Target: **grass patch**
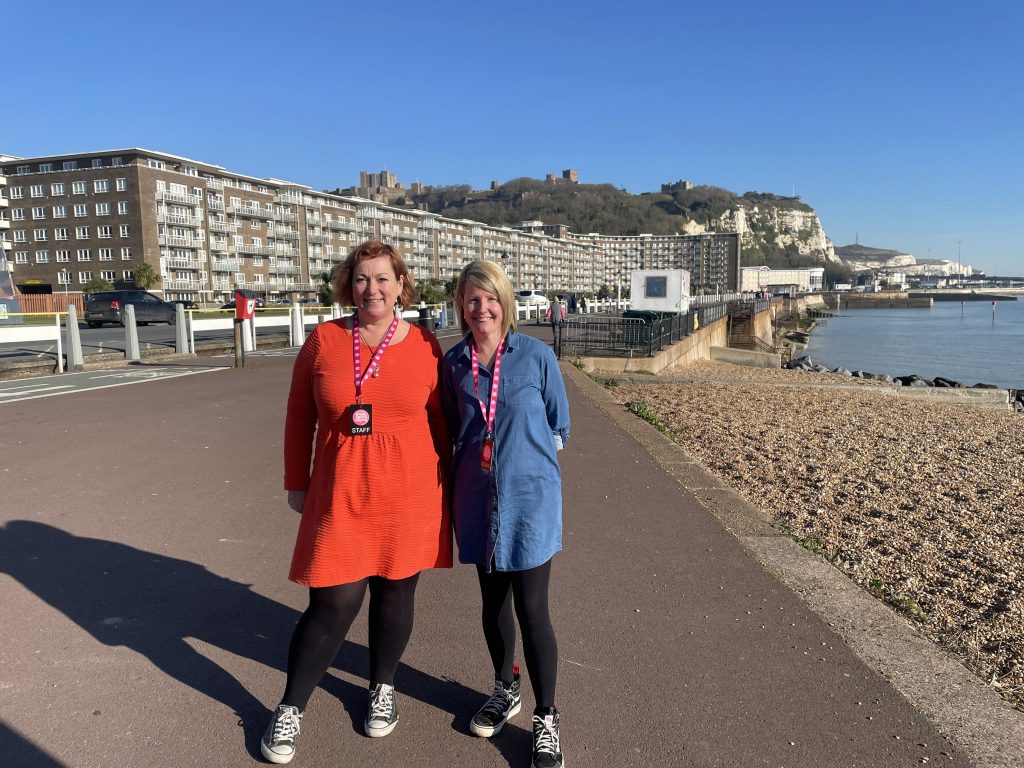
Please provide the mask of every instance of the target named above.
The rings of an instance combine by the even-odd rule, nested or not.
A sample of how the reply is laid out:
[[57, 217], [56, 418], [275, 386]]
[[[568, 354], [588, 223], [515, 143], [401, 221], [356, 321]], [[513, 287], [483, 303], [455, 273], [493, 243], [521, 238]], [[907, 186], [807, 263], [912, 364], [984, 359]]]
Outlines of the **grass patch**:
[[647, 404], [643, 401], [630, 401], [625, 404], [625, 408], [632, 413], [650, 424], [663, 434], [674, 439], [674, 434], [670, 428], [663, 422], [658, 417], [654, 410]]

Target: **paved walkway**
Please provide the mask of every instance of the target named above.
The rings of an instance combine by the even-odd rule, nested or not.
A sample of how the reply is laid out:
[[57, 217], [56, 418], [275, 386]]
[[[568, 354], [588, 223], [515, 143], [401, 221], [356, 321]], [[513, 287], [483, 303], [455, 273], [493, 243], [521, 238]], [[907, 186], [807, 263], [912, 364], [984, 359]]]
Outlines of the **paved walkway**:
[[[0, 405], [0, 591], [5, 630], [0, 649], [0, 765], [89, 767], [240, 766], [260, 764], [258, 738], [283, 688], [286, 646], [306, 593], [285, 578], [298, 518], [287, 509], [281, 489], [281, 424], [292, 359], [284, 355], [250, 359], [250, 367]], [[568, 766], [969, 766], [968, 753], [945, 738], [790, 589], [757, 562], [755, 543], [786, 553], [789, 541], [764, 534], [746, 510], [637, 419], [621, 420], [597, 386], [568, 366], [573, 435], [563, 454], [566, 550], [556, 557], [552, 600], [561, 653], [559, 695]], [[478, 622], [479, 599], [472, 567], [424, 574], [418, 594], [417, 626], [398, 678], [401, 723], [385, 740], [362, 737], [367, 667], [365, 614], [360, 617], [304, 719], [297, 766], [529, 766], [531, 693], [527, 684], [523, 712], [493, 741], [469, 736], [468, 718], [482, 702], [492, 677]]]

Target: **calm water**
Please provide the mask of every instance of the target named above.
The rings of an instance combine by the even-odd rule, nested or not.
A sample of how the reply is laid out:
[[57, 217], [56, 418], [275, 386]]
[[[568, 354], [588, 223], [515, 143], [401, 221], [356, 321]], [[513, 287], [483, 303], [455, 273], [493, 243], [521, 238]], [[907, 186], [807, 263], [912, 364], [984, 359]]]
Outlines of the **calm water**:
[[1024, 296], [1016, 301], [998, 302], [994, 314], [991, 301], [963, 302], [937, 302], [929, 309], [875, 309], [845, 310], [836, 317], [821, 322], [813, 330], [807, 351], [813, 361], [832, 368], [838, 367], [894, 375], [917, 374], [927, 378], [942, 376], [970, 385], [982, 382], [1005, 388], [1024, 389]]

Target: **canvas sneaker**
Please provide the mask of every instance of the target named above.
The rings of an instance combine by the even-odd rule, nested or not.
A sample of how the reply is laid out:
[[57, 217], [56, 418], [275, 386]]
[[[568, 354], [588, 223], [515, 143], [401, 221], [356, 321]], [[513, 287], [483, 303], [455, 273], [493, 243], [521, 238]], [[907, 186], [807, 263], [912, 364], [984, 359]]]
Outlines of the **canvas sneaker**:
[[391, 733], [397, 725], [398, 715], [393, 686], [386, 684], [377, 684], [369, 691], [369, 706], [367, 715], [364, 725], [364, 732], [371, 737], [383, 737]]
[[295, 753], [295, 741], [300, 732], [302, 715], [296, 707], [282, 704], [277, 707], [271, 720], [261, 740], [261, 752], [268, 761], [275, 764], [285, 764], [291, 761]]
[[499, 733], [507, 721], [521, 710], [520, 675], [516, 672], [511, 683], [507, 686], [499, 679], [495, 680], [493, 692], [488, 700], [472, 719], [470, 723], [470, 729], [475, 735], [487, 738]]
[[564, 761], [560, 746], [559, 725], [559, 714], [554, 707], [545, 709], [533, 716], [533, 747], [532, 768], [564, 768]]

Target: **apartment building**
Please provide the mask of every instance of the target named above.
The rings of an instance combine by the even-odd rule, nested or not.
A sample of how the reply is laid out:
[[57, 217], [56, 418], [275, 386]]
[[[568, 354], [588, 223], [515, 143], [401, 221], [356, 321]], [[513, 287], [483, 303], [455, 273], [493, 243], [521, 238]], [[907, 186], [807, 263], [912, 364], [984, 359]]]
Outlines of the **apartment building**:
[[302, 184], [236, 174], [220, 166], [140, 148], [0, 161], [0, 174], [8, 178], [11, 253], [19, 289], [25, 292], [81, 291], [95, 276], [116, 283], [132, 283], [138, 265], [147, 263], [160, 278], [153, 289], [168, 298], [218, 302], [229, 298], [236, 287], [260, 292], [270, 299], [315, 295], [322, 280], [354, 245], [374, 237], [395, 244], [405, 256], [415, 280], [450, 280], [473, 258], [500, 262], [516, 287], [594, 292], [600, 285], [628, 286], [631, 269], [675, 265], [690, 269], [697, 290], [736, 290], [739, 278], [739, 235], [730, 234], [659, 236], [580, 235], [532, 221], [518, 227], [494, 227], [350, 196], [315, 191]]
[[9, 205], [6, 187], [7, 179], [2, 170], [2, 163], [15, 160], [18, 158], [0, 153], [0, 271], [7, 271], [10, 267], [11, 253]]
[[741, 291], [756, 292], [794, 286], [799, 292], [813, 292], [822, 290], [824, 282], [824, 267], [804, 268], [791, 268], [773, 269], [767, 266], [744, 267], [741, 272]]

